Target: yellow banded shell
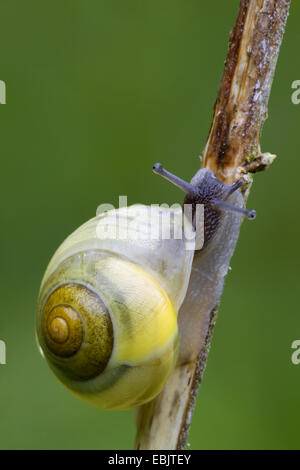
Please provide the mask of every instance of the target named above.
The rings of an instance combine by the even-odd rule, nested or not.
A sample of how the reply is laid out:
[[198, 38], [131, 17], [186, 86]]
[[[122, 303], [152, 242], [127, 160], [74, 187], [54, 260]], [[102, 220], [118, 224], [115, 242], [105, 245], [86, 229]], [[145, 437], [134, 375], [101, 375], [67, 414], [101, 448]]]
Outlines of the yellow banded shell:
[[[81, 399], [101, 408], [116, 409], [136, 407], [150, 400], [162, 389], [176, 362], [178, 347], [177, 313], [185, 293], [194, 252], [184, 250], [184, 240], [139, 240], [129, 236], [125, 241], [99, 237], [99, 227], [105, 218], [108, 225], [112, 225], [111, 212], [93, 219], [81, 227], [64, 242], [52, 259], [44, 277], [40, 291], [37, 321], [37, 337], [49, 366], [64, 386]], [[136, 222], [134, 230], [142, 232], [148, 228], [148, 208], [144, 206], [132, 206], [126, 215], [121, 209], [118, 214]]]

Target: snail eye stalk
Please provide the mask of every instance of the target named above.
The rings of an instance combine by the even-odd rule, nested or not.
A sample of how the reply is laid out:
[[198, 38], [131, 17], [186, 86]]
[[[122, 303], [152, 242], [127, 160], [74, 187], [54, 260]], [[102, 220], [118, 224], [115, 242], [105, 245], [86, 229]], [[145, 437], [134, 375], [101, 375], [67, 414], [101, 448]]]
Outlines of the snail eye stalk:
[[167, 180], [178, 187], [182, 190], [187, 194], [191, 194], [192, 195], [197, 193], [196, 188], [191, 184], [187, 182], [166, 170], [163, 167], [160, 163], [156, 163], [153, 167], [153, 171]]
[[[160, 163], [156, 163], [153, 167], [154, 173], [158, 174], [170, 182], [178, 187], [182, 190], [188, 195], [197, 198], [199, 189], [191, 184], [171, 173], [165, 169], [163, 167]], [[249, 210], [235, 206], [229, 203], [222, 199], [214, 199], [208, 203], [213, 210], [230, 212], [234, 212], [243, 214], [247, 219], [252, 220], [256, 218], [256, 210]], [[226, 199], [233, 193], [241, 187], [243, 183], [242, 178], [235, 183], [230, 186], [228, 186], [228, 190], [225, 192], [224, 199]]]
[[226, 198], [227, 198], [238, 189], [242, 186], [243, 182], [242, 178], [241, 180], [240, 178], [236, 183], [232, 184], [229, 189], [227, 195], [226, 193]]
[[243, 214], [247, 219], [252, 220], [256, 218], [256, 211], [254, 210], [249, 210], [235, 206], [225, 201], [219, 200], [215, 200], [210, 204], [212, 208], [220, 211], [235, 212]]

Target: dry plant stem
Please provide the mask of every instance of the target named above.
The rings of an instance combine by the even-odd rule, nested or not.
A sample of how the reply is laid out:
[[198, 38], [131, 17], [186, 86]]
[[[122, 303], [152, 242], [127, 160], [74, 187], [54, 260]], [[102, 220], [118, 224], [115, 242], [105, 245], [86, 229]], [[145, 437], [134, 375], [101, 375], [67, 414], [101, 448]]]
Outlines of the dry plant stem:
[[228, 56], [225, 64], [225, 68], [214, 111], [214, 117], [208, 140], [204, 152], [203, 165], [213, 171], [218, 178], [227, 183], [235, 182], [243, 173], [264, 169], [260, 166], [262, 158], [259, 142], [263, 124], [267, 116], [267, 106], [279, 51], [289, 10], [290, 0], [242, 0], [236, 24], [230, 36]]
[[[221, 84], [214, 110], [213, 122], [203, 156], [203, 166], [210, 169], [221, 180], [229, 184], [234, 182], [243, 175], [264, 169], [269, 166], [273, 159], [272, 154], [261, 154], [259, 141], [263, 124], [267, 116], [267, 106], [276, 64], [289, 10], [290, 0], [241, 0], [236, 24], [230, 36], [229, 49]], [[153, 401], [137, 409], [137, 435], [135, 445], [136, 449], [183, 449], [187, 444], [187, 438], [198, 390], [205, 367], [220, 298], [226, 272], [220, 273], [220, 266], [214, 265], [213, 252], [204, 256], [196, 253], [189, 290], [194, 298], [184, 302], [179, 313], [179, 323], [181, 346], [178, 363], [163, 391]], [[208, 275], [204, 276], [198, 286], [199, 273], [196, 262], [198, 256], [202, 256], [201, 265], [206, 263]], [[224, 247], [227, 258], [222, 266], [228, 265], [237, 240], [233, 240], [229, 247]], [[189, 344], [189, 329], [199, 331], [198, 344]]]

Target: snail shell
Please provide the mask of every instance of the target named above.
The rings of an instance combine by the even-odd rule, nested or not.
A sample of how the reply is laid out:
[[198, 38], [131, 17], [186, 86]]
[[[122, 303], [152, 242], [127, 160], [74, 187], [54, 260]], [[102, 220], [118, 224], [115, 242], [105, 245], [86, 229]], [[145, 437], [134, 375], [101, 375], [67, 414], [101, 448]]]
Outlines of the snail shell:
[[[184, 202], [193, 208], [188, 218], [182, 208], [172, 209], [155, 206], [134, 205], [98, 215], [79, 228], [65, 240], [54, 255], [43, 278], [39, 296], [37, 322], [37, 338], [43, 354], [52, 370], [65, 387], [84, 401], [102, 408], [115, 409], [137, 407], [152, 399], [162, 390], [176, 363], [179, 349], [178, 322], [180, 326], [180, 342], [179, 365], [191, 361], [205, 339], [203, 335], [207, 330], [209, 322], [206, 313], [216, 305], [220, 295], [232, 252], [238, 236], [241, 215], [251, 218], [255, 218], [255, 211], [247, 211], [243, 206], [243, 199], [240, 192], [241, 180], [232, 185], [226, 185], [216, 179], [208, 169], [199, 170], [189, 184], [155, 164], [154, 171], [181, 188], [186, 194]], [[197, 219], [198, 203], [203, 206], [203, 218]], [[198, 246], [199, 232], [203, 232], [203, 243]]]
[[[177, 314], [185, 296], [188, 285], [194, 252], [185, 248], [185, 240], [173, 238], [175, 231], [182, 230], [182, 211], [137, 205], [98, 215], [80, 227], [66, 239], [54, 255], [47, 269], [41, 285], [38, 307], [37, 324], [37, 338], [43, 353], [50, 367], [63, 385], [80, 398], [98, 407], [110, 409], [120, 409], [138, 406], [152, 399], [162, 388], [173, 368], [178, 355], [178, 337]], [[162, 219], [162, 227], [169, 222], [171, 214], [171, 238], [164, 240], [161, 236], [153, 240], [150, 236], [152, 216]], [[103, 236], [105, 232], [111, 233], [116, 227], [116, 220], [118, 229], [126, 225], [128, 229], [126, 239]]]

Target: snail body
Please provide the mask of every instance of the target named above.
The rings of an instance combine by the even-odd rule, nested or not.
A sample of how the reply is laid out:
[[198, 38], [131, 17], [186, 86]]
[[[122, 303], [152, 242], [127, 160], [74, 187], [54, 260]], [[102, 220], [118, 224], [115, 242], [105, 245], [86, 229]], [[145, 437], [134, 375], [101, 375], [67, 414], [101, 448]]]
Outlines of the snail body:
[[[161, 390], [171, 373], [177, 361], [179, 348], [178, 313], [182, 304], [186, 299], [193, 266], [194, 249], [187, 249], [184, 225], [190, 225], [196, 232], [195, 217], [191, 221], [187, 220], [181, 208], [173, 209], [136, 205], [98, 215], [80, 227], [64, 241], [52, 258], [42, 281], [39, 297], [36, 327], [38, 343], [48, 364], [61, 383], [79, 398], [97, 407], [108, 409], [122, 409], [136, 407], [154, 398]], [[230, 206], [226, 199], [238, 191], [240, 184], [228, 186], [220, 182], [207, 170], [199, 170], [194, 181], [186, 183], [163, 169], [160, 165], [155, 165], [154, 170], [186, 191], [186, 202], [192, 205], [194, 211], [198, 203], [204, 203], [204, 247], [198, 253], [213, 249], [213, 240], [219, 238], [218, 229], [224, 225], [228, 211], [250, 216], [250, 212], [238, 207]], [[126, 224], [126, 237], [108, 235]], [[161, 226], [157, 237], [151, 237], [153, 220]], [[165, 223], [170, 229], [169, 237], [165, 239], [163, 235]], [[182, 344], [189, 343], [188, 338], [181, 339]]]

